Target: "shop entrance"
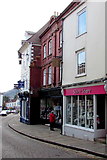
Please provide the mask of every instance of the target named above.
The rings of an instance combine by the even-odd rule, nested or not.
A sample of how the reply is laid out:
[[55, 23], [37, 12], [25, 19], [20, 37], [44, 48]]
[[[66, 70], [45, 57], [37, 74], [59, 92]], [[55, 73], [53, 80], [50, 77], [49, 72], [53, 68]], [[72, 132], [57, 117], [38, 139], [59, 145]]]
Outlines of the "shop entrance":
[[97, 129], [105, 129], [105, 95], [97, 95]]

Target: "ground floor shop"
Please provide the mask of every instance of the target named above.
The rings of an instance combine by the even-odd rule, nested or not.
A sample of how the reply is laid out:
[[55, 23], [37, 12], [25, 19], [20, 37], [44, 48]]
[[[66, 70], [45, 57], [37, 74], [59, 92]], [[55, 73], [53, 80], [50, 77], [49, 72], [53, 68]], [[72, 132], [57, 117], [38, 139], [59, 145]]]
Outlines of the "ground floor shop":
[[28, 124], [36, 124], [40, 123], [40, 101], [39, 97], [37, 97], [33, 95], [31, 95], [27, 92], [24, 92], [19, 94], [20, 102], [20, 122], [22, 122]]
[[98, 85], [82, 86], [80, 87], [78, 86], [74, 88], [75, 87], [69, 88], [64, 88], [63, 93], [64, 91], [63, 106], [63, 134], [79, 138], [89, 140], [94, 140], [99, 137], [105, 137], [107, 133], [107, 95], [104, 89], [104, 85], [102, 84]]
[[60, 125], [61, 125], [62, 121], [62, 102], [63, 102], [62, 98], [61, 89], [59, 88], [53, 88], [55, 89], [49, 88], [51, 89], [45, 89], [41, 91], [40, 106], [40, 118], [42, 123], [49, 123], [49, 116], [52, 110], [53, 110], [56, 117], [56, 123]]

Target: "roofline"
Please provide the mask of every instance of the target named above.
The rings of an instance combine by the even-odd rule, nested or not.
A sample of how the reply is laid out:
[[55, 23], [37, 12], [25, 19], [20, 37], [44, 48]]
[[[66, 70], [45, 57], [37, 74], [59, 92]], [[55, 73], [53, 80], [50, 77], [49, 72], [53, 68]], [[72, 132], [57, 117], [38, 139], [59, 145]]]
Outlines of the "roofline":
[[[61, 19], [64, 14], [72, 7], [74, 8], [71, 9], [73, 9], [78, 5], [80, 5], [78, 4], [82, 1], [80, 0], [76, 0], [78, 1], [73, 0], [64, 10], [58, 17], [57, 16], [55, 20], [52, 24], [52, 25], [50, 23], [50, 27], [49, 25], [46, 30], [38, 37], [41, 38], [42, 38], [45, 33], [46, 35], [47, 30], [48, 31], [55, 22], [59, 21], [59, 19]], [[73, 7], [73, 6], [74, 6], [75, 7]]]

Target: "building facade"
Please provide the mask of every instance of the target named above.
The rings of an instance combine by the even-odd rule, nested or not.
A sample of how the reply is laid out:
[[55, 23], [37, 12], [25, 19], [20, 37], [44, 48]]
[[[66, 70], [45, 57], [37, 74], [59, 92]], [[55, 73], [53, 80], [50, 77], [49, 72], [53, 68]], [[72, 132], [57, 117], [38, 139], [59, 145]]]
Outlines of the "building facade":
[[0, 111], [2, 111], [3, 101], [3, 93], [0, 93]]
[[68, 15], [64, 17], [63, 22], [63, 79], [62, 83], [63, 93], [63, 134], [71, 136], [89, 140], [93, 140], [99, 137], [104, 137], [107, 133], [107, 86], [106, 81], [107, 83], [107, 47], [105, 42], [106, 40], [105, 35], [107, 34], [106, 31], [105, 19], [106, 20], [105, 15], [107, 7], [105, 2], [90, 2], [90, 0], [78, 4]]

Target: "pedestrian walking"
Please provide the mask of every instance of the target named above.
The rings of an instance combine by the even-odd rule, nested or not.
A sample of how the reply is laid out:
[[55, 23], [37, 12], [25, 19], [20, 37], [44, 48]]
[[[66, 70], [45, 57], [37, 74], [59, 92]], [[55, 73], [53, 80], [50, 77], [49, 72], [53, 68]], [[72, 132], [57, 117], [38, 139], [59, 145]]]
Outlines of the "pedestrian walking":
[[51, 111], [49, 118], [50, 122], [50, 130], [54, 131], [55, 123], [55, 118], [56, 120], [55, 116], [54, 111]]

